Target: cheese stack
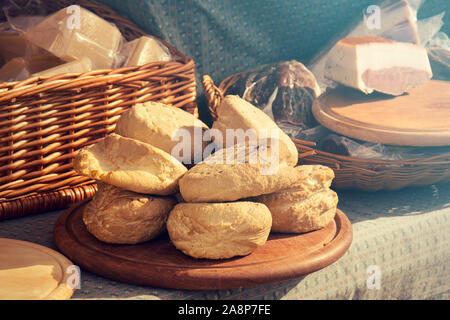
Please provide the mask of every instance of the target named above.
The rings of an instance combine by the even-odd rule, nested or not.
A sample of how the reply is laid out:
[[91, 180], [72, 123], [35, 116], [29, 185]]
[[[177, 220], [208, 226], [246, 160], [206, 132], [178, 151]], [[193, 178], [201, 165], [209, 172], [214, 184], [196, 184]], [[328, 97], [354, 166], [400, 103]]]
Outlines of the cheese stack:
[[[117, 124], [117, 132], [113, 133], [96, 143], [80, 150], [74, 160], [73, 166], [78, 173], [98, 181], [99, 189], [93, 199], [87, 206], [83, 214], [83, 220], [88, 230], [99, 240], [110, 243], [125, 244], [133, 244], [151, 240], [165, 231], [168, 214], [177, 202], [176, 195], [179, 189], [178, 180], [187, 172], [187, 168], [175, 157], [170, 154], [174, 143], [170, 144], [172, 135], [181, 128], [188, 128], [198, 125], [203, 129], [207, 127], [192, 115], [180, 109], [155, 102], [147, 102], [134, 106], [123, 114]], [[170, 119], [169, 123], [161, 122], [161, 119]]]
[[[311, 172], [310, 167], [296, 167], [298, 159], [298, 152], [292, 140], [279, 129], [273, 121], [264, 112], [237, 96], [226, 96], [217, 110], [217, 119], [213, 124], [211, 136], [215, 143], [217, 150], [204, 160], [189, 170], [179, 181], [180, 191], [185, 203], [176, 205], [170, 214], [167, 224], [170, 239], [177, 248], [186, 254], [196, 258], [222, 259], [249, 254], [265, 243], [271, 231], [279, 231], [273, 227], [278, 226], [279, 221], [292, 220], [290, 216], [299, 214], [280, 210], [268, 201], [264, 202], [264, 197], [274, 197], [278, 193], [309, 188], [302, 199], [310, 201], [303, 204], [303, 214], [322, 221], [313, 225], [315, 229], [327, 225], [333, 218], [337, 208], [329, 206], [329, 213], [320, 218], [315, 218], [324, 212], [318, 209], [327, 199], [320, 195], [313, 199], [307, 200], [316, 192], [323, 191], [331, 182], [330, 169], [324, 168], [317, 169], [326, 174]], [[296, 219], [295, 224], [296, 229], [288, 232], [299, 232], [312, 227], [305, 219]]]
[[[235, 96], [226, 96], [218, 111], [218, 118], [213, 125], [213, 130], [208, 130], [207, 126], [183, 110], [155, 102], [137, 104], [124, 113], [118, 121], [115, 132], [93, 145], [86, 147], [79, 152], [74, 161], [74, 168], [79, 173], [99, 181], [99, 191], [83, 213], [83, 218], [88, 230], [100, 240], [113, 243], [135, 243], [151, 240], [167, 228], [170, 240], [177, 249], [194, 258], [223, 259], [247, 255], [266, 243], [271, 231], [292, 232], [304, 232], [323, 227], [332, 220], [336, 211], [337, 197], [329, 188], [333, 175], [332, 170], [321, 166], [297, 166], [298, 153], [294, 144], [263, 111]], [[289, 199], [285, 204], [295, 210], [282, 210], [285, 193]], [[286, 230], [278, 227], [287, 221], [294, 229]], [[175, 202], [173, 197], [177, 191], [180, 204]], [[193, 166], [188, 170], [182, 163]]]

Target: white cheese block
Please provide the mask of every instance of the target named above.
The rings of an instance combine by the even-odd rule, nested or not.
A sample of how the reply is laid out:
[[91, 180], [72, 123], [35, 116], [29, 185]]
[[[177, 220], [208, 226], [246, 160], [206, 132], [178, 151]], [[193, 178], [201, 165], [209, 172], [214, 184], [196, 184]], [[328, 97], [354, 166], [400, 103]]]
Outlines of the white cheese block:
[[432, 73], [426, 49], [418, 45], [396, 41], [378, 37], [349, 37], [339, 41], [331, 51], [326, 62], [324, 74], [326, 78], [350, 87], [358, 89], [367, 94], [377, 91], [393, 95], [402, 95], [408, 88], [420, 86], [432, 77]]

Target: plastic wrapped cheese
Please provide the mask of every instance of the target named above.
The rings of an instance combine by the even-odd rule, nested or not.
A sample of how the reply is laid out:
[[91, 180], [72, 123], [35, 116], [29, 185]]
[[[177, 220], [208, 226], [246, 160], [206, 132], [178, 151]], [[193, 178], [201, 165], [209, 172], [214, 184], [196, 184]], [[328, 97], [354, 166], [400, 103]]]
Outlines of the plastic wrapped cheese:
[[358, 89], [367, 94], [377, 91], [392, 95], [401, 95], [410, 88], [420, 86], [433, 77], [426, 49], [422, 46], [404, 42], [400, 42], [380, 37], [365, 37], [351, 37], [340, 40], [330, 52], [328, 55], [328, 59], [325, 65], [324, 76], [329, 79], [341, 84]]
[[322, 90], [325, 91], [327, 87], [335, 87], [336, 83], [327, 78], [324, 73], [326, 64], [329, 57], [330, 52], [339, 40], [349, 37], [364, 36], [373, 36], [386, 38], [401, 42], [407, 42], [415, 44], [419, 44], [420, 40], [417, 25], [417, 11], [422, 1], [418, 1], [419, 5], [412, 5], [412, 0], [382, 0], [377, 7], [373, 5], [367, 6], [366, 13], [371, 15], [358, 16], [356, 20], [350, 23], [342, 32], [335, 34], [332, 38], [313, 58], [307, 67], [313, 72]]
[[171, 56], [169, 50], [165, 47], [158, 41], [151, 37], [143, 36], [139, 38], [129, 42], [124, 46], [124, 51], [127, 56], [124, 66], [132, 66], [143, 65], [147, 63], [161, 61], [171, 61]]
[[33, 44], [20, 35], [16, 33], [8, 32], [0, 32], [0, 55], [6, 63], [7, 62], [14, 58], [18, 57], [38, 55], [38, 54], [43, 53], [43, 50]]
[[83, 58], [83, 59], [70, 62], [59, 65], [54, 67], [34, 74], [34, 76], [51, 76], [60, 74], [65, 73], [77, 73], [86, 72], [92, 70], [92, 66], [90, 60], [87, 58]]
[[37, 72], [51, 68], [61, 64], [62, 62], [60, 59], [50, 54], [43, 54], [41, 55], [34, 56], [13, 58], [0, 69], [0, 81], [4, 82], [13, 81], [19, 81], [24, 80], [29, 77], [33, 74]]
[[[93, 69], [111, 68], [114, 64], [116, 54], [122, 41], [122, 36], [119, 30], [115, 25], [110, 23], [91, 12], [79, 6], [72, 6], [61, 10], [46, 18], [36, 25], [28, 29], [24, 34], [27, 39], [36, 45], [50, 52], [63, 60], [68, 62], [85, 58], [91, 59]], [[78, 9], [75, 10], [67, 10], [74, 7]]]

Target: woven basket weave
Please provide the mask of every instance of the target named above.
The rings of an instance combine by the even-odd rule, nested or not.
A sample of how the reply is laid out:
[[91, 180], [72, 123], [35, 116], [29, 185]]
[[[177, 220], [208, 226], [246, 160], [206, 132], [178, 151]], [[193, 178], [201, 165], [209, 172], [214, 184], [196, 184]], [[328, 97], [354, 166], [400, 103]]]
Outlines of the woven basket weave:
[[[169, 49], [172, 55], [177, 57], [175, 61], [151, 63], [141, 66], [102, 70], [96, 70], [84, 73], [63, 74], [54, 76], [32, 77], [20, 82], [0, 83], [0, 220], [65, 208], [73, 203], [92, 197], [97, 189], [94, 181], [76, 174], [72, 168], [72, 161], [77, 151], [84, 146], [94, 143], [114, 130], [117, 121], [121, 114], [134, 104], [147, 101], [160, 101], [188, 111], [198, 117], [196, 98], [195, 63], [169, 44], [161, 40]], [[19, 6], [21, 2], [32, 3], [26, 8], [31, 11], [39, 5], [45, 5], [49, 14], [73, 4], [79, 5], [116, 24], [126, 39], [131, 40], [147, 34], [125, 18], [120, 16], [107, 7], [94, 1], [44, 0], [17, 1]], [[6, 18], [0, 14], [0, 22]]]
[[[450, 154], [444, 154], [427, 158], [398, 161], [370, 160], [338, 155], [325, 152], [315, 149], [315, 144], [310, 142], [292, 139], [296, 145], [299, 152], [299, 164], [321, 164], [331, 167], [335, 173], [335, 178], [333, 182], [333, 188], [338, 189], [358, 189], [366, 191], [391, 190], [395, 190], [410, 186], [422, 186], [440, 183], [450, 182]], [[217, 118], [216, 109], [220, 104], [223, 98], [227, 93], [228, 88], [246, 73], [239, 73], [231, 76], [222, 81], [218, 87], [215, 86], [213, 80], [207, 75], [203, 76], [202, 83], [211, 116], [213, 120]]]

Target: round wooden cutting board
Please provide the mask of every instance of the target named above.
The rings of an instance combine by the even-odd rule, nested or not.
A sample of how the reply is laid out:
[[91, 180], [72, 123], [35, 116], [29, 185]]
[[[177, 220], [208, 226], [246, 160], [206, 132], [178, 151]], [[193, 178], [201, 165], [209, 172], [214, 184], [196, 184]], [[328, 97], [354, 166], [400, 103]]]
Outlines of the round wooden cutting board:
[[114, 280], [128, 283], [162, 288], [204, 290], [227, 289], [254, 286], [298, 277], [324, 268], [338, 259], [347, 251], [352, 241], [352, 227], [345, 214], [338, 210], [333, 222], [321, 230], [303, 234], [271, 234], [268, 241], [251, 254], [246, 256], [223, 260], [193, 259], [175, 248], [166, 234], [148, 242], [136, 245], [112, 245], [99, 241], [88, 232], [82, 220], [82, 214], [87, 201], [64, 212], [56, 222], [54, 230], [54, 241], [60, 250], [83, 269]]
[[355, 89], [344, 87], [329, 90], [316, 100], [313, 106], [313, 114], [322, 125], [333, 131], [346, 136], [364, 141], [394, 145], [413, 146], [450, 146], [450, 82], [430, 80], [420, 87], [411, 89], [406, 93], [395, 97], [378, 93], [367, 95]]
[[0, 238], [0, 300], [35, 300], [48, 299], [63, 300], [68, 299], [73, 295], [74, 289], [67, 285], [70, 274], [66, 273], [69, 266], [73, 265], [69, 260], [59, 253], [46, 247], [29, 242], [3, 238]]

